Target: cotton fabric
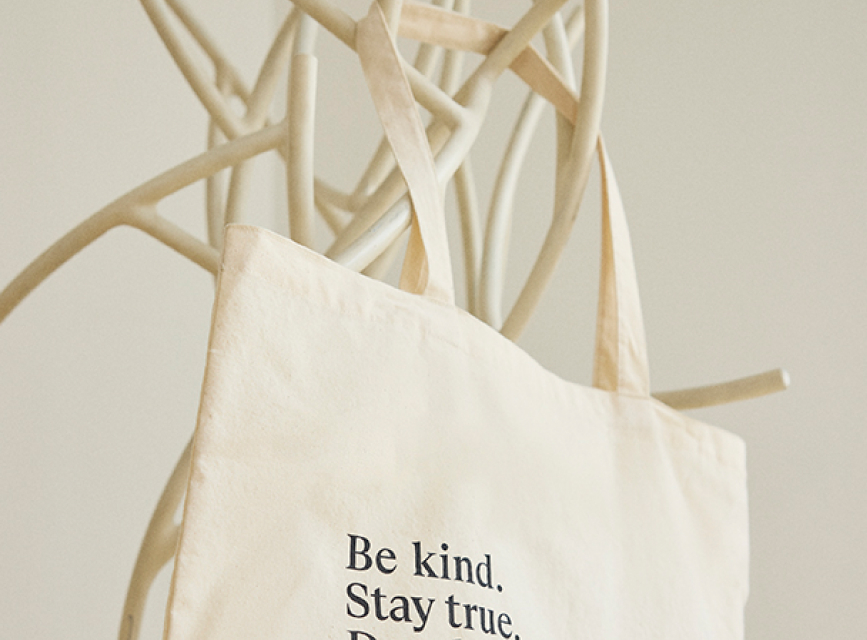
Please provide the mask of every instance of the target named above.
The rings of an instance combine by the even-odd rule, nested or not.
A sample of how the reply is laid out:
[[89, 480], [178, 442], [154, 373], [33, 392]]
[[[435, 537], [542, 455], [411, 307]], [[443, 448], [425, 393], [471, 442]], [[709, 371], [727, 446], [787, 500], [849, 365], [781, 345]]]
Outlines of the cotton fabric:
[[[747, 592], [748, 549], [745, 450], [739, 437], [684, 416], [651, 398], [643, 327], [626, 220], [610, 163], [600, 141], [603, 193], [602, 257], [594, 388], [560, 380], [500, 334], [454, 305], [445, 279], [443, 218], [414, 196], [414, 249], [407, 258], [403, 291], [356, 274], [289, 240], [259, 228], [233, 225], [227, 229], [187, 497], [166, 622], [166, 639], [307, 638], [396, 640], [410, 638], [597, 639], [742, 639], [742, 615]], [[401, 106], [382, 122], [388, 132], [420, 127], [418, 114]], [[382, 48], [380, 16], [374, 13], [360, 32]], [[412, 189], [432, 190], [429, 165], [417, 170]], [[401, 165], [433, 162], [429, 153], [408, 157], [396, 149]], [[390, 91], [375, 97], [380, 114]]]

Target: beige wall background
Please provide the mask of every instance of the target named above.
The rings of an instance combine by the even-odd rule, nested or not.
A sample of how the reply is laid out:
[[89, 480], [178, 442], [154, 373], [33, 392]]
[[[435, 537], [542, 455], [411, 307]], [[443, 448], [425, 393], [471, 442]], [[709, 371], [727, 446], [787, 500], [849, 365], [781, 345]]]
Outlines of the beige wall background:
[[[610, 73], [603, 126], [631, 221], [656, 390], [710, 383], [785, 365], [793, 379], [786, 394], [695, 412], [695, 416], [741, 434], [749, 446], [752, 535], [752, 593], [746, 614], [751, 638], [863, 640], [867, 635], [867, 432], [865, 425], [867, 282], [867, 125], [867, 4], [853, 0], [729, 3], [612, 1]], [[65, 266], [22, 304], [0, 328], [0, 628], [9, 638], [106, 638], [115, 635], [125, 590], [142, 533], [163, 483], [193, 428], [208, 331], [212, 281], [208, 274], [135, 230], [114, 230]], [[15, 0], [0, 7], [0, 287], [74, 224], [126, 190], [204, 148], [206, 119], [136, 2], [32, 3]], [[597, 233], [594, 185], [558, 275], [521, 344], [547, 367], [570, 380], [589, 382]], [[317, 170], [341, 187], [350, 185], [379, 134], [366, 102], [341, 98], [341, 91], [363, 96], [362, 79], [353, 58], [322, 34]], [[550, 209], [552, 128], [549, 115], [534, 144], [516, 204], [511, 297], [544, 233]], [[252, 77], [283, 7], [280, 0], [256, 3], [191, 2], [248, 78]], [[511, 77], [498, 89], [489, 122], [473, 154], [485, 199], [493, 177], [489, 159], [499, 155], [523, 91]], [[283, 228], [278, 165], [263, 159], [247, 219]], [[175, 196], [161, 211], [175, 222], [201, 235], [202, 187]], [[159, 637], [161, 604], [169, 575], [163, 573], [142, 637]], [[478, 2], [481, 13], [506, 23], [524, 4]]]

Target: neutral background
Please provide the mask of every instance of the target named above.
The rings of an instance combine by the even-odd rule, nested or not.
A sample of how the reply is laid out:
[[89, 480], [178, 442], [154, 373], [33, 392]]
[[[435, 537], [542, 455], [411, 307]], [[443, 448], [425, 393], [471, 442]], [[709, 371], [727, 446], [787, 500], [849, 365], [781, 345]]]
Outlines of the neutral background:
[[[752, 544], [752, 596], [746, 613], [749, 638], [864, 640], [867, 635], [867, 431], [865, 427], [867, 223], [867, 5], [859, 0], [735, 2], [614, 2], [611, 7], [610, 73], [603, 126], [632, 225], [656, 390], [716, 382], [784, 365], [794, 381], [787, 393], [694, 414], [741, 435], [749, 446]], [[107, 638], [115, 636], [126, 585], [142, 534], [165, 479], [193, 428], [207, 337], [212, 290], [211, 276], [135, 230], [113, 230], [65, 266], [24, 302], [0, 328], [0, 630], [8, 638]], [[136, 2], [37, 3], [15, 0], [0, 7], [0, 287], [77, 222], [126, 190], [203, 149], [206, 118]], [[598, 216], [595, 180], [552, 289], [520, 344], [545, 365], [567, 379], [589, 382]], [[348, 188], [379, 136], [354, 59], [323, 33], [317, 151], [317, 171]], [[252, 3], [191, 3], [247, 78], [252, 78], [283, 7], [281, 0]], [[511, 298], [550, 216], [551, 114], [534, 144], [518, 200]], [[489, 121], [473, 154], [486, 200], [493, 165], [524, 91], [508, 77], [496, 94]], [[285, 228], [277, 163], [264, 159], [246, 219]], [[202, 187], [196, 186], [166, 204], [163, 214], [200, 235]], [[158, 638], [167, 571], [160, 580], [143, 637]], [[524, 3], [477, 3], [483, 14], [507, 24]]]

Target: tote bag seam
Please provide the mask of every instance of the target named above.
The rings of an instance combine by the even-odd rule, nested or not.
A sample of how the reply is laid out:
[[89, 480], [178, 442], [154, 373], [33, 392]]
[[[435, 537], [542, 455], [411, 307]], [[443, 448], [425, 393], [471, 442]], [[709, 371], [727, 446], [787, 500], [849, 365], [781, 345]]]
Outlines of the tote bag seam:
[[[509, 361], [520, 358], [524, 367], [531, 363], [534, 378], [542, 376], [566, 386], [569, 394], [600, 394], [612, 405], [622, 399], [649, 403], [651, 412], [664, 411], [674, 413], [681, 420], [685, 419], [707, 432], [709, 438], [720, 437], [725, 441], [721, 446], [712, 446], [710, 451], [706, 451], [706, 438], [695, 437], [684, 425], [666, 425], [666, 433], [677, 433], [686, 436], [693, 445], [671, 442], [674, 449], [686, 451], [728, 468], [744, 470], [743, 453], [743, 440], [737, 435], [721, 428], [694, 419], [665, 405], [651, 396], [600, 389], [567, 380], [548, 370], [520, 347], [477, 319], [457, 307], [403, 291], [381, 282], [373, 280], [364, 283], [388, 287], [390, 295], [407, 296], [414, 303], [425, 301], [432, 304], [440, 312], [458, 312], [456, 317], [462, 322], [473, 322], [473, 333], [480, 334], [485, 328], [485, 339], [499, 339]], [[370, 309], [377, 310], [375, 314], [363, 313], [363, 308], [358, 304], [336, 307], [328, 300], [320, 299], [318, 304], [308, 302], [303, 288], [300, 292], [253, 269], [241, 269], [226, 265], [223, 270], [235, 276], [250, 277], [268, 287], [289, 294], [301, 293], [298, 299], [309, 305], [321, 307], [357, 320], [366, 320], [389, 326], [414, 329], [454, 349], [468, 359], [477, 360], [484, 358], [490, 362], [492, 350], [469, 351], [463, 344], [451, 339], [448, 333], [430, 322], [418, 322], [424, 315], [394, 304], [394, 298], [386, 296], [373, 297]], [[620, 424], [616, 425], [619, 431], [638, 435], [646, 440], [656, 438], [648, 427]], [[574, 401], [574, 396], [570, 396], [570, 403]]]

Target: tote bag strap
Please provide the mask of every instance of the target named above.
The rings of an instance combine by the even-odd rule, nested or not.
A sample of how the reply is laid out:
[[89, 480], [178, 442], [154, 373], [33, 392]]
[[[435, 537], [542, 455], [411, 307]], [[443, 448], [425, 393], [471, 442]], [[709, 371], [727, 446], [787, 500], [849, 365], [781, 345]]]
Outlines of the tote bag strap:
[[631, 244], [624, 208], [612, 168], [601, 136], [597, 144], [601, 173], [602, 201], [602, 241], [593, 384], [596, 388], [633, 395], [649, 396], [649, 375], [646, 342]]
[[367, 16], [358, 22], [356, 32], [356, 47], [368, 86], [385, 133], [407, 185], [412, 206], [413, 221], [400, 281], [401, 289], [454, 305], [454, 290], [447, 239], [442, 195], [437, 178], [433, 157], [408, 81], [401, 66], [400, 58], [378, 3], [374, 1]]

